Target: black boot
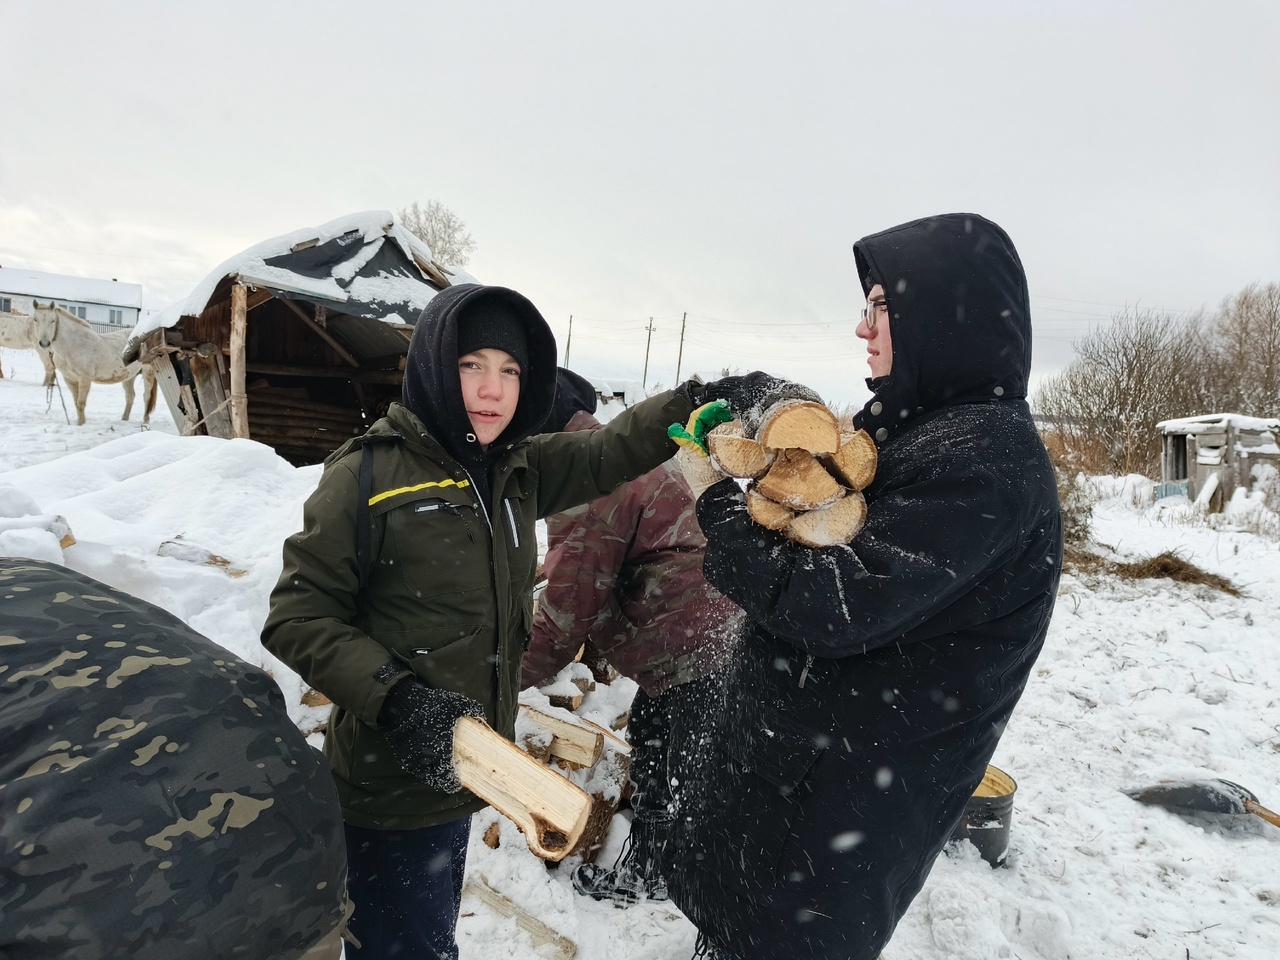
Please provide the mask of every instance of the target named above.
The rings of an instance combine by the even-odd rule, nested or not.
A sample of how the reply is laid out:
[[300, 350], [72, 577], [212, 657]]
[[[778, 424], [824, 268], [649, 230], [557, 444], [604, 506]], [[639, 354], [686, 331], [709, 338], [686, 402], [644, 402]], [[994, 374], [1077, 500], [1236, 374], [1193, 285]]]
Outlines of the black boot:
[[580, 894], [598, 900], [610, 900], [618, 907], [628, 907], [642, 900], [653, 901], [665, 901], [669, 899], [666, 883], [659, 870], [660, 854], [669, 836], [672, 823], [635, 820], [620, 855], [612, 868], [606, 868], [594, 863], [583, 863], [573, 871], [572, 880], [575, 890]]

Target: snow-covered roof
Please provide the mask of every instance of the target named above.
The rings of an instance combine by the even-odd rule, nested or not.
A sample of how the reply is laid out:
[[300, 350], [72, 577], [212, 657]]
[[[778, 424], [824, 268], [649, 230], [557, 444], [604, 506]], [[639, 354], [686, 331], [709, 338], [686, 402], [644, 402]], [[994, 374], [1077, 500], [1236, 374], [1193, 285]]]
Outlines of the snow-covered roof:
[[12, 267], [0, 267], [0, 293], [15, 295], [141, 309], [143, 285], [109, 280], [70, 276]]
[[[446, 274], [451, 283], [477, 282], [469, 274], [457, 268], [435, 265], [430, 247], [411, 233], [388, 211], [369, 211], [348, 215], [316, 227], [304, 228], [261, 242], [224, 261], [195, 286], [191, 294], [139, 322], [132, 339], [138, 340], [160, 327], [173, 327], [182, 317], [202, 314], [222, 281], [231, 276], [248, 285], [268, 289], [272, 292], [333, 306], [341, 312], [374, 317], [385, 321], [412, 324], [438, 289], [429, 280], [424, 265]], [[396, 251], [392, 258], [386, 257], [387, 249]]]
[[1260, 431], [1280, 431], [1280, 419], [1259, 418], [1227, 413], [1215, 414], [1161, 421], [1155, 426], [1165, 434], [1185, 434], [1194, 435], [1204, 432], [1223, 430], [1230, 426], [1239, 430]]

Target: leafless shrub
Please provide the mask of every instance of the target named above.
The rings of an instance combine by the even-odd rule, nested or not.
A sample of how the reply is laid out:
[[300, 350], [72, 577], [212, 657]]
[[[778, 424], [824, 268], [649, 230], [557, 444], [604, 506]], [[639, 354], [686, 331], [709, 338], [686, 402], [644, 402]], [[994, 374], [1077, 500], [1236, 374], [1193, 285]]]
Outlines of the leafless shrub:
[[1099, 329], [1075, 344], [1077, 357], [1064, 371], [1046, 379], [1037, 396], [1037, 407], [1062, 447], [1065, 460], [1075, 468], [1098, 473], [1154, 473], [1159, 466], [1160, 442], [1154, 425], [1161, 420], [1201, 413], [1209, 396], [1206, 387], [1209, 344], [1202, 316], [1184, 317], [1158, 311], [1127, 310], [1115, 316], [1110, 326]]
[[430, 247], [434, 258], [439, 264], [465, 267], [476, 245], [462, 220], [448, 208], [438, 201], [431, 200], [421, 207], [416, 201], [400, 211], [398, 217], [402, 224]]

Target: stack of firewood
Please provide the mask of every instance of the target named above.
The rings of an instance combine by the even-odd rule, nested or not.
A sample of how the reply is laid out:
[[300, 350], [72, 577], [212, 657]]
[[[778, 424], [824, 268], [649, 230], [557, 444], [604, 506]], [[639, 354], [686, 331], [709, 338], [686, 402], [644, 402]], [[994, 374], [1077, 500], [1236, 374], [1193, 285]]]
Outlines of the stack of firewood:
[[741, 419], [719, 425], [707, 433], [707, 447], [713, 465], [726, 476], [752, 481], [745, 492], [749, 514], [756, 523], [807, 546], [818, 547], [849, 543], [866, 523], [866, 504], [861, 491], [872, 481], [877, 465], [877, 448], [866, 431], [843, 428], [834, 414], [824, 404], [810, 400], [790, 399], [775, 403], [762, 413], [750, 431]]

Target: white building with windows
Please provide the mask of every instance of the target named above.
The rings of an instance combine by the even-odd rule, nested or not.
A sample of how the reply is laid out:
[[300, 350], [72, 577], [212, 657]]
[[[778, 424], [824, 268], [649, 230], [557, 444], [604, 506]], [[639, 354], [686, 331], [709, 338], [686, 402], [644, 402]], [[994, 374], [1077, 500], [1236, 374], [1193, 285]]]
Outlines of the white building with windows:
[[138, 321], [142, 306], [143, 286], [138, 284], [54, 274], [21, 268], [0, 267], [0, 313], [32, 314], [34, 301], [52, 301], [92, 324], [95, 330], [104, 333], [134, 326]]

